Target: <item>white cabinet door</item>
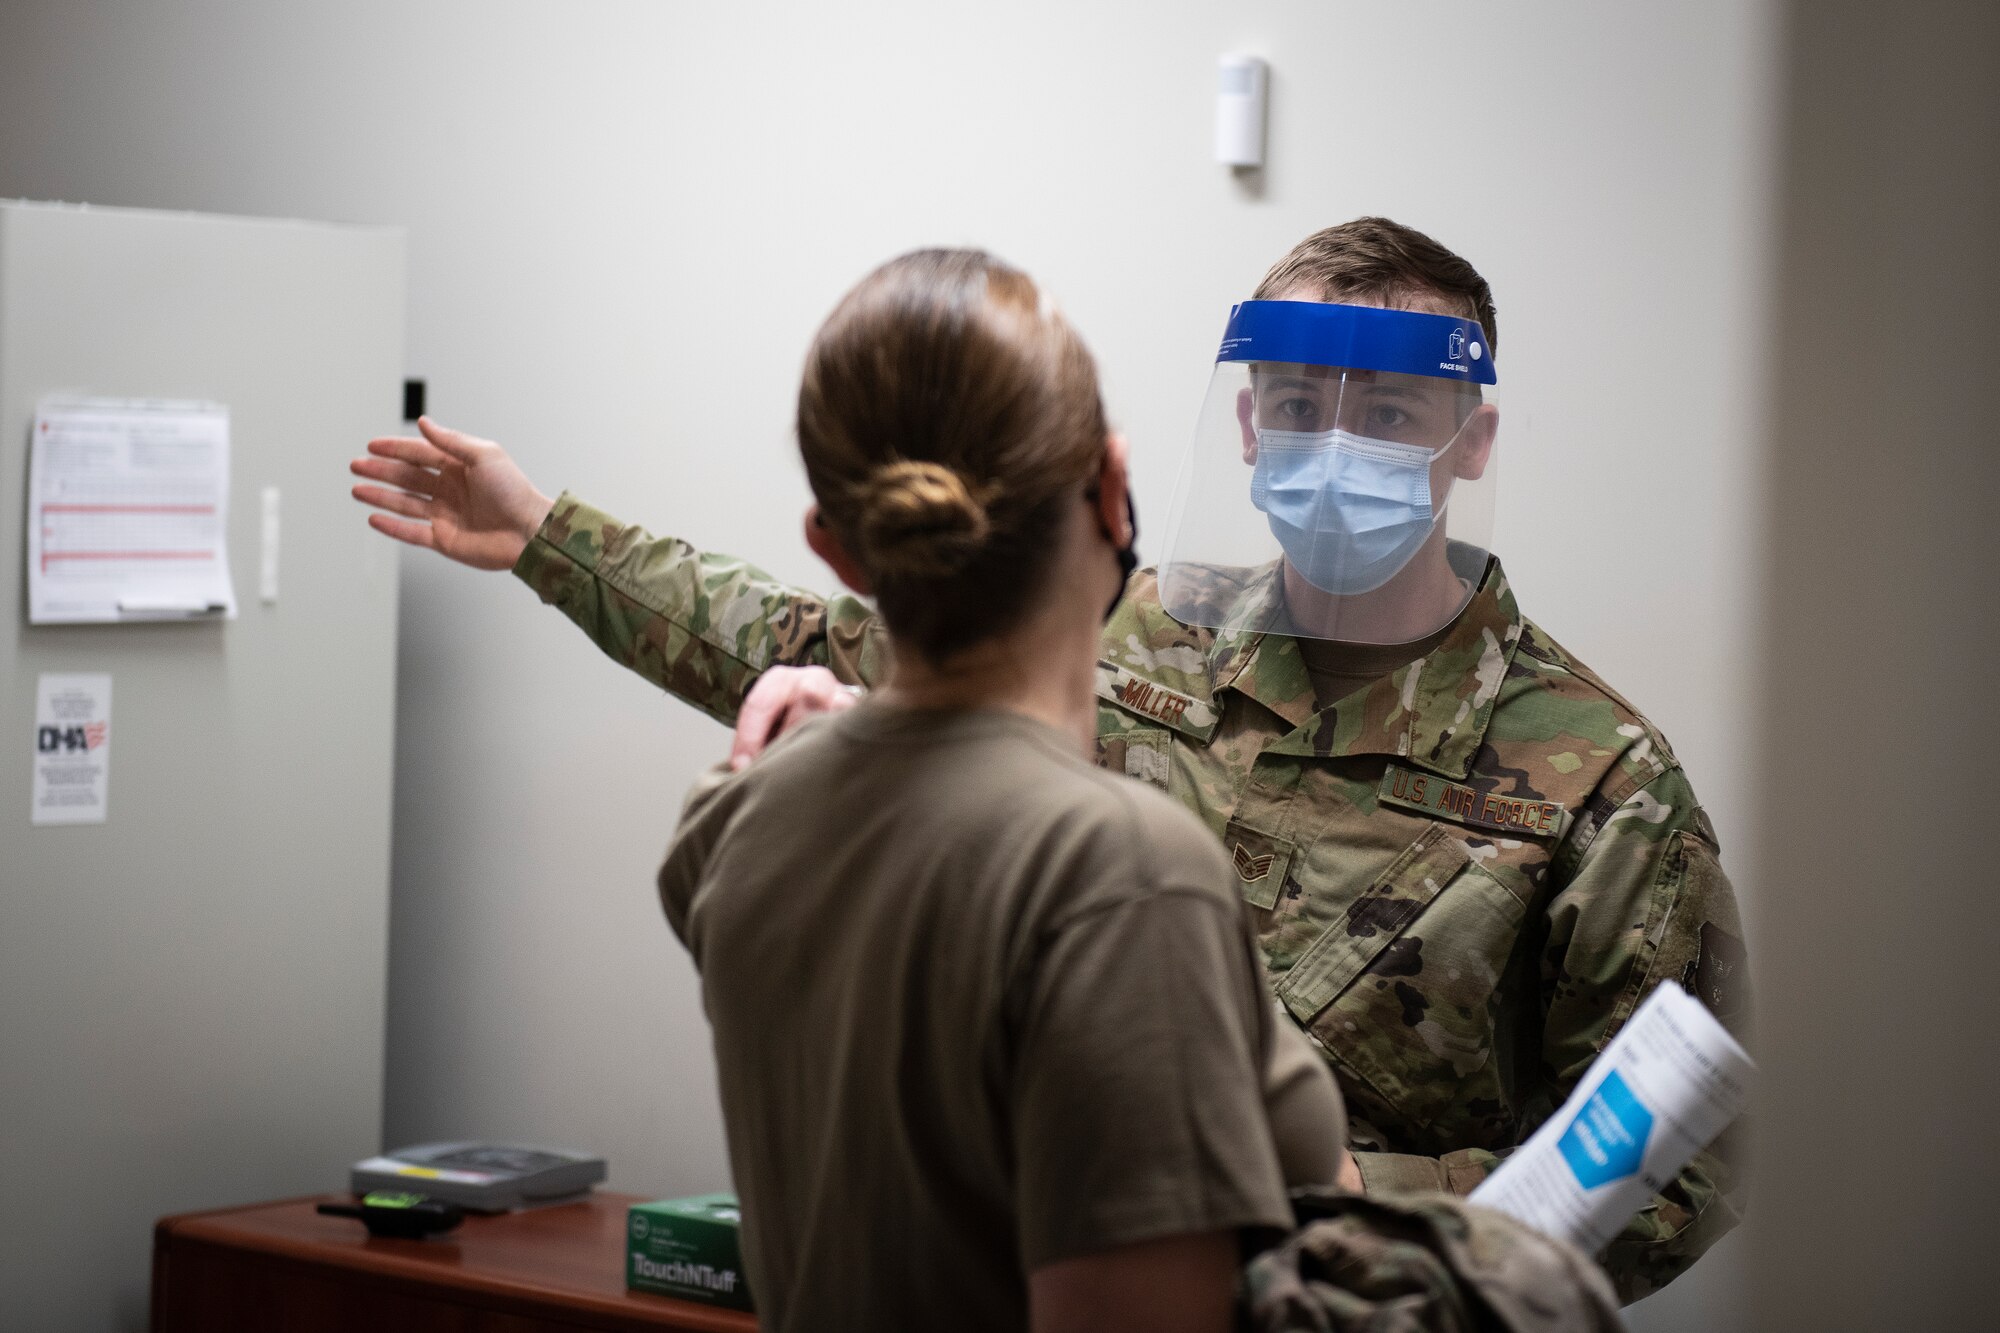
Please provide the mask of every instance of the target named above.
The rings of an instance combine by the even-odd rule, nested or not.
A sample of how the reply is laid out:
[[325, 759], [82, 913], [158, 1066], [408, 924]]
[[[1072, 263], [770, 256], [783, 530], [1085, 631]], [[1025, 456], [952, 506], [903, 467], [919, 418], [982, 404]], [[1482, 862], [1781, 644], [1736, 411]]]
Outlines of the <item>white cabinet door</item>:
[[[0, 734], [15, 746], [0, 770], [0, 1170], [15, 1201], [0, 1249], [0, 1323], [43, 1330], [143, 1327], [152, 1219], [166, 1213], [343, 1187], [346, 1165], [380, 1147], [397, 583], [395, 547], [369, 532], [346, 492], [344, 465], [371, 435], [398, 428], [404, 320], [402, 232], [396, 230], [47, 205], [0, 204], [0, 579], [10, 610], [0, 618]], [[233, 447], [229, 545], [239, 618], [199, 623], [29, 626], [25, 603], [27, 445], [36, 403], [53, 394], [216, 401], [229, 407]], [[31, 825], [35, 691], [41, 673], [109, 673], [115, 697], [108, 819], [99, 825]], [[264, 491], [276, 488], [281, 516], [279, 599], [259, 598]]]

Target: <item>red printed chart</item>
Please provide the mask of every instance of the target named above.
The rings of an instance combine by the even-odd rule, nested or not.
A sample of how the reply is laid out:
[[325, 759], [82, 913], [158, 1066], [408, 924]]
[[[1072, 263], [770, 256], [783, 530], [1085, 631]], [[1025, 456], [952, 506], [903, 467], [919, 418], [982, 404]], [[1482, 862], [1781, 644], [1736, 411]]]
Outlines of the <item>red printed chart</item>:
[[211, 404], [107, 400], [46, 402], [36, 416], [32, 446], [28, 562], [31, 623], [95, 622], [235, 616], [236, 608], [226, 544], [229, 491], [229, 420], [226, 408]]

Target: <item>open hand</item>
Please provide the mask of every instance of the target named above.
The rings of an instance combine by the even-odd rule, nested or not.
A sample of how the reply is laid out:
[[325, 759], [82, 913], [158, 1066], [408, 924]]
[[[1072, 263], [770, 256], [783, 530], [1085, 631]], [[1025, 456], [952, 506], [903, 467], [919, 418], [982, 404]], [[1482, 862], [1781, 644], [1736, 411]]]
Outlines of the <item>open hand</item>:
[[409, 544], [428, 548], [475, 569], [504, 571], [516, 563], [554, 503], [536, 488], [501, 446], [440, 425], [425, 417], [417, 422], [422, 438], [382, 437], [368, 442], [368, 456], [351, 461], [350, 472], [386, 485], [355, 485], [353, 498], [387, 512], [368, 515], [374, 530]]

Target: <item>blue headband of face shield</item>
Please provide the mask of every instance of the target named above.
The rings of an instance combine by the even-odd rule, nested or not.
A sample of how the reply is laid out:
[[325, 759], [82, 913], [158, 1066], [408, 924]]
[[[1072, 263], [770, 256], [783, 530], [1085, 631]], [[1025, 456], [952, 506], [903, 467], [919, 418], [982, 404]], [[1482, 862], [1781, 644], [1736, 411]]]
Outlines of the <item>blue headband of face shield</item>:
[[1217, 362], [1277, 362], [1340, 367], [1423, 376], [1489, 386], [1497, 383], [1497, 373], [1484, 330], [1476, 321], [1453, 316], [1361, 306], [1295, 301], [1246, 301], [1233, 308], [1217, 357]]

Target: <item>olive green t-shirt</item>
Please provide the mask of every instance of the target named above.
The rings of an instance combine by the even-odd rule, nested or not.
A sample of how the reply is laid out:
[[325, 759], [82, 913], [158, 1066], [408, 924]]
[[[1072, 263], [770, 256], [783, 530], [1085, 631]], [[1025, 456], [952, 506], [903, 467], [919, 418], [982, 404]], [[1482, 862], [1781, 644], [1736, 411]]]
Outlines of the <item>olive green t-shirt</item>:
[[658, 879], [668, 918], [698, 964], [713, 1035], [733, 1178], [743, 1206], [745, 1263], [763, 1329], [1025, 1329], [1028, 1271], [1046, 1263], [1132, 1242], [1212, 1231], [1289, 1226], [1285, 1185], [1330, 1181], [1346, 1131], [1339, 1096], [1322, 1063], [1273, 1009], [1233, 874], [1211, 834], [1161, 793], [1093, 767], [1069, 737], [1005, 711], [922, 712], [874, 701], [799, 729], [744, 772], [695, 790]]
[[1436, 649], [1454, 630], [1456, 622], [1415, 643], [1377, 645], [1334, 641], [1302, 636], [1296, 641], [1314, 691], [1316, 708], [1324, 709]]

